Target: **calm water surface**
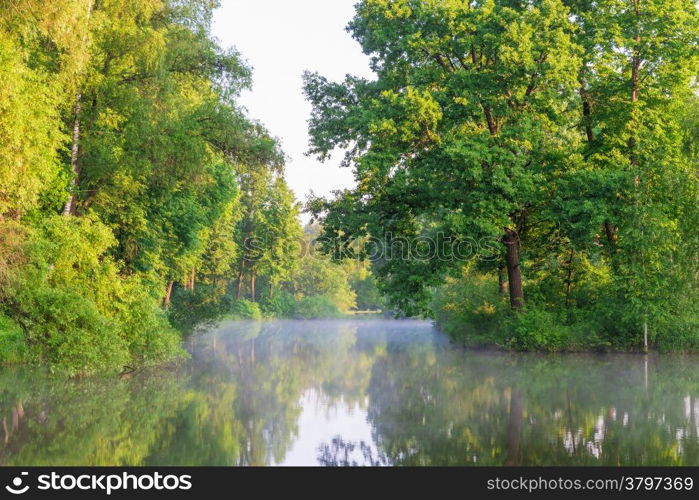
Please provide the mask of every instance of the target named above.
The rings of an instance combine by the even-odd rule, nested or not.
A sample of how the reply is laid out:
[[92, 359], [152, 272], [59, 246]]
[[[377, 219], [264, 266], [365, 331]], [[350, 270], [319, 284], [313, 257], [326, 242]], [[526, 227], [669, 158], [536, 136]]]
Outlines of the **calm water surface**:
[[575, 464], [622, 465], [699, 464], [699, 357], [675, 356], [605, 355], [545, 355], [472, 352], [453, 346], [427, 322], [378, 320], [231, 322], [190, 340], [191, 359], [177, 368], [143, 371], [126, 378], [65, 380], [36, 369], [0, 367], [0, 465], [528, 465]]

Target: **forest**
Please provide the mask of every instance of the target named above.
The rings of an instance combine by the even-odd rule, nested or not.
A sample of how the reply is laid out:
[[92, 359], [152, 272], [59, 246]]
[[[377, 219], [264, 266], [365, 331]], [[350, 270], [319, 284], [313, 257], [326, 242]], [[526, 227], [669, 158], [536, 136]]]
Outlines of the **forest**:
[[223, 317], [238, 318], [335, 316], [355, 307], [379, 308], [356, 299], [355, 289], [373, 289], [368, 263], [339, 264], [312, 250], [312, 238], [318, 227], [300, 225], [300, 207], [284, 179], [285, 156], [278, 141], [236, 103], [241, 91], [251, 86], [251, 68], [238, 52], [221, 48], [211, 35], [212, 13], [218, 4], [208, 0], [1, 0], [0, 5], [0, 185], [0, 363], [40, 362], [74, 374], [118, 370], [160, 362], [183, 355], [181, 339], [196, 327]]
[[370, 58], [375, 80], [351, 77], [336, 83], [317, 73], [305, 74], [305, 92], [314, 107], [310, 122], [311, 152], [323, 161], [339, 146], [347, 151], [343, 162], [354, 169], [358, 187], [338, 192], [333, 199], [315, 198], [309, 206], [324, 222], [323, 249], [333, 256], [370, 258], [379, 285], [394, 307], [408, 314], [434, 316], [439, 327], [464, 343], [522, 350], [696, 350], [699, 345], [699, 126], [699, 9], [693, 0], [362, 0], [347, 30]]
[[[360, 0], [347, 30], [371, 59], [372, 81], [352, 76], [339, 83], [311, 71], [304, 75], [304, 93], [312, 106], [310, 154], [322, 161], [345, 149], [343, 165], [353, 170], [357, 187], [299, 203], [284, 179], [286, 157], [279, 141], [239, 104], [240, 93], [252, 86], [252, 67], [238, 51], [221, 47], [210, 31], [216, 0], [0, 0], [0, 363], [40, 363], [74, 374], [127, 370], [184, 356], [183, 337], [222, 318], [240, 319], [336, 317], [357, 310], [383, 311], [400, 317], [430, 317], [457, 342], [522, 350], [697, 350], [699, 346], [699, 126], [699, 10], [691, 0]], [[314, 217], [305, 227], [299, 221], [303, 209]]]

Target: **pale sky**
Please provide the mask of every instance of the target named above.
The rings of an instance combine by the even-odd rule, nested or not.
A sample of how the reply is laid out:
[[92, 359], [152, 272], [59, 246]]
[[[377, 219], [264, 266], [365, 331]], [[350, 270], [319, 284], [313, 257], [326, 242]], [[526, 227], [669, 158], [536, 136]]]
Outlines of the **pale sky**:
[[308, 148], [307, 120], [311, 109], [302, 92], [302, 74], [304, 70], [317, 71], [332, 80], [341, 81], [347, 73], [372, 78], [368, 57], [363, 54], [359, 45], [344, 29], [353, 16], [355, 0], [222, 0], [220, 9], [215, 13], [213, 32], [223, 47], [235, 46], [253, 68], [254, 90], [242, 94], [240, 102], [249, 112], [250, 116], [262, 122], [272, 134], [281, 140], [284, 151], [290, 158], [287, 163], [286, 178], [299, 200], [303, 202], [310, 189], [317, 195], [327, 195], [333, 190], [354, 186], [352, 170], [338, 167], [343, 155], [335, 154], [332, 159], [322, 164], [315, 159], [304, 155]]

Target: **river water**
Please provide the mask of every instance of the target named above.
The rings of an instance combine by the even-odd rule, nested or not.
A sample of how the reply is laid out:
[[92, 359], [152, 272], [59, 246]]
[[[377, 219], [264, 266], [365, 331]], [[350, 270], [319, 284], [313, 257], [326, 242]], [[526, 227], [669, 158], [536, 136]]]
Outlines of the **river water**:
[[187, 341], [191, 358], [177, 367], [144, 370], [123, 378], [62, 379], [35, 368], [0, 368], [0, 465], [591, 465], [699, 465], [699, 357], [671, 355], [542, 355], [472, 351], [454, 346], [427, 321], [362, 320], [229, 322]]

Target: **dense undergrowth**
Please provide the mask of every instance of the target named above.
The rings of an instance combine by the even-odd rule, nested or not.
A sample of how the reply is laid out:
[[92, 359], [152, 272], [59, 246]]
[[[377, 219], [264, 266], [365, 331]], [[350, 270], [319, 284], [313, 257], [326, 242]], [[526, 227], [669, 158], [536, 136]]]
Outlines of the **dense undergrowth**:
[[[528, 288], [529, 296], [538, 297], [539, 302], [531, 300], [521, 312], [513, 311], [507, 296], [499, 292], [497, 276], [472, 273], [458, 279], [451, 278], [435, 292], [432, 304], [436, 325], [456, 341], [472, 346], [497, 347], [511, 350], [556, 352], [577, 351], [640, 351], [637, 336], [638, 325], [633, 322], [633, 318], [624, 314], [625, 301], [623, 297], [609, 295], [597, 296], [594, 301], [588, 302], [595, 293], [591, 290], [581, 290], [566, 304], [546, 302], [545, 293], [538, 293], [534, 285]], [[653, 349], [663, 352], [699, 352], [699, 308], [688, 300], [671, 311], [666, 311], [657, 321], [649, 325], [649, 342]]]

